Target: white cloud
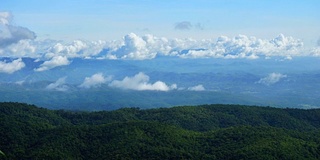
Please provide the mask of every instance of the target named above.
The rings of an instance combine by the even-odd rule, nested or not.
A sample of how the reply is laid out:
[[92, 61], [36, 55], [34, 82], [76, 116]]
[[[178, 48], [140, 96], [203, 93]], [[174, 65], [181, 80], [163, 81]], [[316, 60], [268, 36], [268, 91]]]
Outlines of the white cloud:
[[315, 56], [319, 57], [320, 55], [320, 46], [318, 47], [316, 47], [312, 49], [311, 53], [314, 57]]
[[289, 57], [290, 56], [296, 56], [301, 54], [303, 44], [300, 39], [295, 39], [291, 37], [286, 37], [282, 34], [275, 38], [270, 40], [262, 39], [258, 39], [255, 37], [248, 37], [244, 35], [241, 35], [231, 38], [224, 36], [219, 37], [215, 42], [211, 40], [206, 40], [204, 45], [199, 45], [199, 48], [203, 48], [200, 50], [190, 50], [184, 54], [178, 55], [183, 58], [207, 58], [211, 57], [216, 58], [239, 58], [256, 59], [260, 57], [279, 56]]
[[22, 85], [25, 83], [25, 80], [19, 80], [21, 81], [16, 81], [15, 84]]
[[41, 64], [39, 68], [35, 69], [35, 71], [43, 71], [47, 70], [60, 66], [69, 65], [71, 63], [68, 59], [67, 57], [61, 56], [56, 56], [50, 59], [51, 60], [46, 61], [42, 64]]
[[[71, 43], [67, 43], [62, 41], [50, 40], [45, 40], [35, 41], [36, 36], [35, 33], [26, 28], [12, 25], [11, 20], [11, 14], [7, 12], [0, 12], [0, 56], [15, 57], [15, 58], [24, 57], [38, 58], [48, 60], [47, 63], [60, 57], [65, 57], [65, 60], [74, 58], [121, 59], [143, 60], [156, 58], [157, 55], [170, 56], [175, 56], [183, 58], [243, 58], [248, 59], [267, 58], [275, 56], [285, 57], [291, 59], [297, 56], [320, 56], [318, 47], [313, 49], [303, 48], [303, 41], [282, 34], [272, 39], [259, 39], [255, 37], [250, 37], [243, 35], [232, 37], [221, 36], [217, 38], [197, 40], [191, 38], [181, 39], [174, 38], [170, 39], [163, 37], [157, 37], [150, 35], [139, 36], [133, 33], [124, 36], [122, 40], [118, 41], [93, 41], [75, 40]], [[189, 28], [203, 29], [203, 26], [199, 23], [192, 25], [191, 22], [184, 21], [176, 24], [176, 29], [191, 29]], [[51, 69], [45, 65], [37, 71]]]
[[[36, 46], [30, 43], [33, 43], [29, 40], [20, 40], [20, 41], [14, 44], [9, 45], [11, 46], [6, 47], [5, 51], [2, 52], [5, 53], [8, 55], [18, 57], [35, 57], [37, 56], [33, 54], [36, 52]], [[1, 54], [1, 50], [0, 52]]]
[[275, 38], [269, 40], [267, 39], [259, 39], [255, 37], [248, 37], [244, 35], [241, 35], [231, 38], [224, 36], [219, 37], [216, 39], [209, 39], [197, 40], [189, 38], [183, 39], [174, 39], [160, 38], [150, 35], [146, 35], [141, 37], [133, 33], [125, 36], [122, 42], [118, 42], [116, 46], [115, 43], [109, 46], [110, 51], [106, 57], [114, 59], [122, 58], [123, 59], [133, 59], [138, 60], [151, 59], [155, 58], [159, 54], [169, 56], [177, 56], [183, 58], [237, 58], [256, 59], [261, 57], [263, 58], [277, 56], [292, 58], [294, 56], [303, 56], [310, 55], [310, 51], [307, 55], [303, 47], [303, 43], [301, 40], [291, 37], [287, 37], [281, 34]]
[[3, 25], [9, 25], [9, 24], [11, 20], [12, 15], [8, 12], [0, 12], [0, 24]]
[[[24, 27], [16, 26], [12, 24], [12, 15], [8, 12], [0, 12], [0, 55], [10, 57], [27, 57], [47, 59], [60, 56], [68, 58], [96, 58], [119, 59], [130, 59], [137, 60], [154, 59], [157, 55], [176, 56], [183, 58], [244, 58], [249, 59], [266, 58], [276, 56], [291, 58], [295, 56], [319, 56], [319, 39], [317, 48], [313, 49], [303, 48], [303, 41], [282, 34], [272, 39], [259, 39], [255, 37], [250, 37], [243, 35], [232, 37], [221, 36], [216, 39], [211, 39], [195, 40], [190, 38], [182, 39], [168, 39], [163, 37], [159, 38], [152, 35], [139, 36], [133, 33], [124, 36], [122, 40], [118, 41], [91, 41], [75, 40], [69, 44], [61, 41], [45, 40], [35, 41], [36, 36], [35, 33]], [[199, 23], [193, 25], [187, 21], [176, 23], [175, 28], [181, 30], [186, 30], [194, 28], [203, 30], [203, 26]]]
[[282, 79], [287, 77], [288, 76], [280, 73], [271, 73], [266, 77], [262, 78], [257, 82], [259, 83], [267, 85], [271, 85], [276, 83], [280, 81]]
[[0, 48], [3, 48], [15, 43], [19, 42], [21, 40], [32, 39], [32, 40], [36, 38], [36, 37], [35, 33], [26, 28], [18, 26], [15, 26], [11, 24], [12, 15], [8, 12], [0, 12]]
[[44, 56], [43, 58], [49, 57], [46, 55], [51, 55], [50, 59], [55, 56], [64, 56], [68, 58], [72, 58], [79, 57], [84, 58], [94, 56], [100, 53], [104, 48], [107, 42], [99, 40], [97, 41], [87, 41], [75, 40], [71, 43], [58, 42], [53, 40], [47, 40], [35, 41], [36, 35], [35, 33], [24, 27], [16, 26], [11, 23], [12, 15], [8, 12], [0, 12], [0, 56], [17, 57], [27, 57], [38, 58]]
[[49, 90], [63, 91], [63, 92], [68, 90], [69, 88], [66, 84], [65, 86], [65, 81], [66, 77], [61, 77], [63, 78], [59, 78], [56, 82], [50, 84], [45, 88]]
[[146, 35], [142, 37], [138, 36], [134, 33], [130, 33], [123, 38], [123, 42], [120, 43], [120, 46], [118, 46], [113, 43], [111, 43], [112, 45], [110, 49], [110, 51], [107, 56], [108, 58], [117, 59], [119, 58], [124, 59], [142, 60], [155, 58], [157, 54], [159, 54], [168, 55], [169, 53], [172, 49], [169, 40], [165, 38], [161, 38], [155, 37], [152, 35]]
[[13, 62], [8, 62], [8, 63], [5, 61], [0, 61], [0, 74], [1, 72], [5, 73], [9, 73], [10, 74], [15, 72], [25, 67], [25, 63], [23, 62], [21, 58], [17, 59], [12, 61]]
[[81, 57], [84, 58], [94, 56], [98, 54], [102, 51], [106, 44], [106, 42], [104, 41], [93, 41], [89, 42], [78, 40], [76, 40], [69, 44], [63, 44], [62, 42], [58, 42], [48, 49], [48, 54], [52, 53], [55, 55], [61, 55], [65, 56], [69, 58]]
[[157, 53], [155, 52], [150, 51], [147, 47], [147, 43], [145, 40], [133, 33], [130, 33], [124, 37], [124, 41], [122, 46], [118, 49], [112, 52], [112, 54], [115, 54], [116, 56], [120, 56], [120, 58], [127, 59], [134, 59], [138, 60], [149, 59], [155, 58], [155, 57]]
[[101, 73], [97, 73], [91, 76], [92, 77], [87, 77], [85, 78], [83, 83], [80, 85], [78, 86], [82, 88], [87, 88], [87, 89], [89, 88], [96, 87], [111, 80], [112, 79], [111, 76], [107, 77], [103, 77], [105, 76]]
[[144, 73], [141, 72], [132, 77], [126, 77], [122, 80], [121, 81], [117, 80], [112, 81], [109, 85], [109, 86], [123, 89], [138, 90], [140, 91], [145, 90], [165, 91], [167, 91], [178, 88], [177, 87], [177, 86], [178, 85], [174, 84], [171, 86], [166, 85], [164, 82], [160, 81], [158, 81], [152, 84], [153, 83], [149, 83], [149, 76], [144, 74]]
[[203, 85], [196, 85], [198, 86], [189, 87], [188, 90], [193, 91], [205, 91], [205, 87], [204, 89]]

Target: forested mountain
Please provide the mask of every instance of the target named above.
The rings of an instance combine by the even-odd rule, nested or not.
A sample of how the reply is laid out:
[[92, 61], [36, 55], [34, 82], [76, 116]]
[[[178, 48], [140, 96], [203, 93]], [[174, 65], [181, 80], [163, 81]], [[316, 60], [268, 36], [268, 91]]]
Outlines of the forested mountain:
[[7, 159], [320, 159], [320, 109], [303, 110], [299, 109], [282, 109], [278, 108], [234, 105], [218, 105], [185, 106], [142, 110], [138, 108], [127, 108], [111, 111], [88, 112], [76, 111], [50, 110], [22, 103], [0, 103], [0, 159]]

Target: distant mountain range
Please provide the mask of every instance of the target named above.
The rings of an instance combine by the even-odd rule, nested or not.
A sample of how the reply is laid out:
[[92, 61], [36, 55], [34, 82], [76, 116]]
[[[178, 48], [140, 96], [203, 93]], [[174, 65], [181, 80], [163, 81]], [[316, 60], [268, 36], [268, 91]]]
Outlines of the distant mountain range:
[[[318, 58], [310, 57], [296, 57], [290, 61], [282, 58], [262, 59], [249, 60], [245, 59], [184, 59], [175, 57], [161, 56], [151, 60], [108, 60], [73, 58], [69, 64], [54, 67], [41, 71], [37, 70], [47, 61], [29, 58], [22, 58], [18, 63], [23, 63], [24, 67], [12, 73], [0, 72], [0, 101], [14, 101], [30, 103], [49, 108], [57, 108], [99, 110], [108, 110], [122, 107], [139, 106], [143, 108], [162, 107], [168, 107], [174, 105], [194, 105], [211, 103], [242, 104], [302, 108], [318, 108], [320, 103], [320, 65]], [[15, 60], [10, 58], [1, 58], [0, 61], [9, 63]]]

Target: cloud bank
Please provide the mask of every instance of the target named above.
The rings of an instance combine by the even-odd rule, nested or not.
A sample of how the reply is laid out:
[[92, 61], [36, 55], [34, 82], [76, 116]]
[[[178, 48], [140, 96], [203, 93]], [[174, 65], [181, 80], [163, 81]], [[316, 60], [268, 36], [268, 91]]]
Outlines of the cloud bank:
[[[304, 48], [303, 42], [299, 39], [281, 34], [271, 39], [262, 39], [252, 36], [240, 35], [233, 37], [221, 36], [217, 38], [205, 39], [198, 40], [190, 38], [181, 39], [175, 38], [158, 37], [151, 35], [138, 36], [134, 32], [124, 36], [121, 40], [109, 41], [99, 40], [95, 41], [75, 40], [71, 42], [66, 42], [59, 40], [36, 40], [36, 34], [27, 28], [13, 25], [12, 20], [12, 15], [8, 12], [0, 12], [0, 57], [20, 58], [25, 57], [29, 57], [46, 61], [38, 68], [34, 71], [45, 71], [60, 66], [69, 65], [71, 59], [76, 58], [109, 59], [144, 60], [157, 58], [159, 56], [173, 56], [181, 58], [216, 58], [233, 59], [237, 58], [248, 59], [252, 59], [276, 57], [283, 57], [287, 59], [291, 59], [298, 56], [320, 56], [319, 41], [317, 46], [313, 48]], [[204, 29], [200, 23], [192, 25], [188, 20], [176, 23], [175, 28], [178, 30], [187, 30], [191, 28]], [[11, 73], [13, 72], [2, 69], [4, 73]], [[2, 62], [2, 68], [6, 65]]]
[[112, 81], [109, 85], [109, 86], [122, 89], [126, 89], [142, 91], [144, 90], [163, 91], [167, 91], [178, 88], [176, 84], [171, 85], [173, 86], [168, 86], [168, 85], [161, 81], [158, 81], [152, 84], [153, 83], [149, 83], [149, 76], [141, 72], [131, 77], [126, 77], [122, 80], [121, 81], [117, 80]]
[[248, 37], [244, 35], [241, 35], [231, 38], [224, 36], [219, 37], [216, 42], [205, 42], [209, 44], [203, 46], [201, 50], [189, 50], [187, 53], [178, 55], [182, 58], [211, 58], [209, 57], [216, 58], [237, 58], [256, 59], [260, 57], [265, 57], [278, 56], [287, 57], [296, 56], [300, 54], [299, 49], [302, 48], [303, 44], [300, 39], [295, 39], [292, 37], [286, 37], [282, 34], [273, 39], [269, 40], [258, 39], [255, 37]]
[[106, 77], [101, 73], [97, 73], [91, 76], [92, 77], [87, 77], [85, 78], [83, 83], [79, 85], [80, 88], [84, 88], [88, 89], [94, 87], [100, 86], [100, 85], [105, 83], [111, 80], [111, 76], [107, 77]]
[[0, 61], [0, 74], [1, 72], [4, 73], [8, 73], [10, 74], [15, 72], [25, 67], [25, 63], [23, 62], [21, 58], [17, 59], [12, 61], [13, 62]]
[[264, 84], [266, 85], [270, 85], [274, 84], [278, 82], [282, 79], [287, 77], [288, 76], [280, 73], [270, 73], [269, 75], [259, 80], [258, 83]]
[[140, 37], [133, 33], [126, 36], [125, 37], [119, 48], [109, 48], [110, 52], [108, 53], [115, 59], [132, 59], [141, 60], [154, 58], [158, 55], [175, 56], [182, 58], [233, 58], [231, 59], [238, 58], [249, 59], [266, 58], [276, 56], [291, 58], [294, 56], [305, 56], [303, 47], [303, 43], [301, 40], [291, 37], [287, 37], [282, 34], [272, 39], [259, 39], [255, 37], [249, 37], [245, 35], [241, 35], [231, 38], [225, 36], [221, 36], [216, 39], [210, 39], [196, 40], [188, 38], [189, 39], [174, 39], [160, 38], [150, 35]]

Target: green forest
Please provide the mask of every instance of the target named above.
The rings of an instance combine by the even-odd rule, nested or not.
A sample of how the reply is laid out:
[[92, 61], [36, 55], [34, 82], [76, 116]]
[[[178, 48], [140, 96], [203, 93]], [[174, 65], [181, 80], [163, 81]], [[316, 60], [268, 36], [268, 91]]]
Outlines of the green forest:
[[145, 109], [133, 108], [124, 108], [112, 111], [99, 111], [95, 112], [79, 111], [51, 110], [23, 103], [3, 102], [0, 106], [0, 159], [133, 159], [238, 159], [279, 159], [284, 160], [301, 159], [320, 159], [320, 109], [310, 109], [306, 110], [300, 109], [236, 105], [223, 105], [219, 104], [194, 106], [180, 106], [168, 108]]

